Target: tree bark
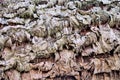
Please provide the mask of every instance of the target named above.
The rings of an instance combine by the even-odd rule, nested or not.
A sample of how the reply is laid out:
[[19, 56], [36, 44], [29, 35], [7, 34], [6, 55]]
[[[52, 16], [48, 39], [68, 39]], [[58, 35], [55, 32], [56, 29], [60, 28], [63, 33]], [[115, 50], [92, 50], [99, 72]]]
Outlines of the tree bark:
[[78, 0], [0, 0], [0, 80], [120, 80], [120, 13], [119, 9], [120, 3], [119, 1], [110, 0], [101, 0], [103, 1], [98, 0], [94, 1], [95, 0], [86, 0], [82, 1]]

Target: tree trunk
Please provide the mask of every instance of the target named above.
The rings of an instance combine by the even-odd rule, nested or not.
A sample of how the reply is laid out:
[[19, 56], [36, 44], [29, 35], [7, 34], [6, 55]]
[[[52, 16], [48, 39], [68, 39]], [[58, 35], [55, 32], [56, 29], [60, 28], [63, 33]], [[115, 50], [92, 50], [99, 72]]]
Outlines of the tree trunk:
[[77, 0], [0, 0], [0, 80], [120, 80], [120, 10], [119, 12], [120, 3], [119, 1], [109, 0], [83, 0], [85, 1]]

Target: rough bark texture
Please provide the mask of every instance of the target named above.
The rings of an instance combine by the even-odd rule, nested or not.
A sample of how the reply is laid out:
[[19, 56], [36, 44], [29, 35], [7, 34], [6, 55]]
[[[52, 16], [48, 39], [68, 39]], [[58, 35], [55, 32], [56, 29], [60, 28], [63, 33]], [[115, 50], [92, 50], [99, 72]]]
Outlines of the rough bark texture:
[[78, 0], [0, 0], [0, 80], [120, 80], [120, 0], [86, 0], [82, 1]]

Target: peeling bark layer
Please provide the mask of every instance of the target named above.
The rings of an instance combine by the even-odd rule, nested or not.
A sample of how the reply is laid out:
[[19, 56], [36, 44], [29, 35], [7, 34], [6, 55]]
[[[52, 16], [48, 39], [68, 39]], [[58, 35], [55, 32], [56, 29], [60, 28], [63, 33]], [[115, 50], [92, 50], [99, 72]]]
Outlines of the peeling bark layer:
[[83, 1], [75, 0], [0, 0], [0, 80], [120, 80], [120, 1], [114, 0], [87, 0]]

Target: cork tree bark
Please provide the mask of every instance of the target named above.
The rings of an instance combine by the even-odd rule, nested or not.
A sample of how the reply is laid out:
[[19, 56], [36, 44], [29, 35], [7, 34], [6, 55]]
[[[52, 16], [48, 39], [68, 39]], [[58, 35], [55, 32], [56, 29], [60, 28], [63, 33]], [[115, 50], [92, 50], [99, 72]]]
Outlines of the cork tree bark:
[[0, 0], [0, 80], [120, 80], [120, 1], [118, 0], [60, 0]]

